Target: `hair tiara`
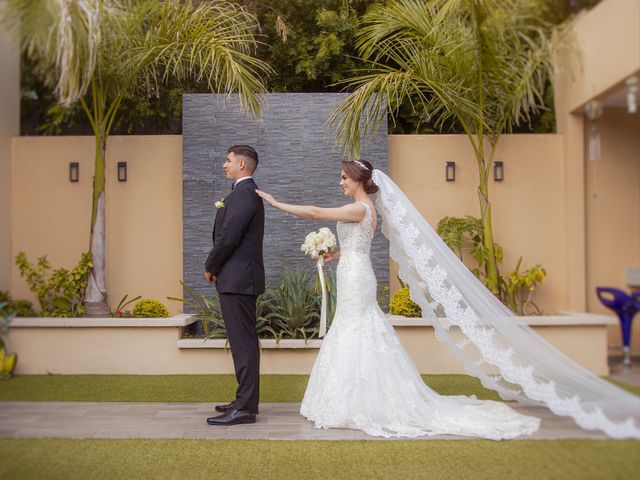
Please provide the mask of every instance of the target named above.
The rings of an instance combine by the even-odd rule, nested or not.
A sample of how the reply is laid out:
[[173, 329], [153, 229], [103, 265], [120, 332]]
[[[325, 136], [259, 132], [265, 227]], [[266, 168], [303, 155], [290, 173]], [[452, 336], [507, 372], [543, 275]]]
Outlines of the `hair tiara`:
[[369, 169], [365, 164], [358, 160], [353, 160], [354, 164], [355, 163], [362, 168], [368, 171], [369, 171]]

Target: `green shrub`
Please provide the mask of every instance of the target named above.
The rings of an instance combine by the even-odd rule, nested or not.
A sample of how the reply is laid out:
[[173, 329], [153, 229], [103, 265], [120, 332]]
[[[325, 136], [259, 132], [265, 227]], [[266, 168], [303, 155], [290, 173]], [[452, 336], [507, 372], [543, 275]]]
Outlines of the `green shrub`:
[[[446, 244], [463, 260], [463, 251], [469, 251], [477, 264], [477, 268], [470, 269], [489, 289], [493, 288], [487, 276], [488, 251], [484, 245], [484, 228], [480, 220], [471, 216], [463, 217], [447, 217], [441, 219], [437, 226], [437, 232]], [[546, 276], [546, 271], [540, 263], [521, 272], [522, 257], [520, 257], [514, 270], [505, 275], [498, 273], [498, 298], [517, 315], [542, 315], [543, 312], [534, 301], [535, 293]], [[497, 265], [499, 268], [503, 258], [503, 248], [495, 242], [494, 247]]]
[[405, 286], [394, 293], [390, 303], [390, 307], [389, 312], [394, 315], [401, 315], [407, 317], [422, 317], [421, 307], [411, 300], [409, 293], [409, 287]]
[[136, 303], [134, 307], [133, 312], [134, 317], [139, 318], [165, 318], [169, 316], [169, 312], [162, 302], [156, 300], [150, 299], [143, 299]]
[[2, 337], [8, 335], [9, 323], [13, 315], [8, 313], [1, 313], [6, 311], [9, 303], [5, 301], [0, 301], [0, 378], [4, 379], [12, 377], [17, 361], [17, 353], [7, 353], [6, 346]]
[[520, 268], [522, 261], [522, 257], [520, 257], [515, 269], [506, 275], [500, 275], [500, 284], [503, 302], [515, 313], [522, 316], [531, 315], [542, 315], [542, 309], [532, 300], [537, 289], [546, 276], [546, 270], [542, 267], [540, 263], [520, 273]]
[[[9, 322], [13, 315], [5, 313], [0, 313], [0, 345], [4, 345], [2, 338], [2, 336], [7, 335], [8, 331]], [[0, 301], [0, 312], [4, 312], [7, 306], [7, 302]]]
[[32, 317], [36, 315], [31, 302], [27, 300], [14, 300], [8, 291], [0, 291], [0, 303], [4, 304], [2, 308], [0, 308], [0, 316]]
[[37, 263], [34, 265], [29, 262], [24, 252], [18, 252], [15, 261], [21, 275], [26, 281], [31, 291], [37, 294], [41, 309], [40, 315], [54, 317], [80, 317], [86, 309], [83, 305], [88, 273], [93, 267], [90, 253], [83, 253], [77, 265], [70, 271], [64, 268], [59, 268], [51, 272], [51, 266], [45, 256], [37, 258]]

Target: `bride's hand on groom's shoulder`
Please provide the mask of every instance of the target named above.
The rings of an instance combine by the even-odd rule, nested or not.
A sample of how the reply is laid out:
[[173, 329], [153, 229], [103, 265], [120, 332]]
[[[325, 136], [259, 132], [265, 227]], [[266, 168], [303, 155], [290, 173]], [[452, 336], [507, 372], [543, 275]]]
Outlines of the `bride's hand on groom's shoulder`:
[[273, 196], [269, 194], [258, 189], [256, 189], [256, 193], [271, 205], [273, 206], [277, 203]]

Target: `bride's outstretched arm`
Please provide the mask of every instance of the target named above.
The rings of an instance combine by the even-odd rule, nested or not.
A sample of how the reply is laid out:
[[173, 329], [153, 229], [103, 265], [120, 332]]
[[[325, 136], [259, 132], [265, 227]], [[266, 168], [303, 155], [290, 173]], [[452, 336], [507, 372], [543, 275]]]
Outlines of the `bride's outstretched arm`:
[[345, 205], [341, 207], [327, 208], [312, 206], [288, 204], [277, 201], [273, 196], [260, 190], [256, 190], [257, 194], [274, 207], [292, 215], [305, 219], [331, 221], [359, 222], [364, 219], [366, 211], [364, 206], [360, 203], [354, 203]]

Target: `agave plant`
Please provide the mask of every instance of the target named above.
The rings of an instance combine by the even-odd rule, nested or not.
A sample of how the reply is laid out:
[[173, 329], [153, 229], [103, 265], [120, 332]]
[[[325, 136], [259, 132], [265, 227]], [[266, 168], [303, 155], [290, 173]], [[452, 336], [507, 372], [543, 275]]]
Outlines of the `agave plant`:
[[317, 307], [318, 303], [318, 297], [312, 274], [298, 269], [291, 270], [285, 269], [281, 274], [281, 283], [273, 294], [272, 312], [265, 317], [273, 323], [277, 341], [284, 337], [309, 339], [318, 333], [319, 312]]
[[256, 303], [256, 328], [259, 338], [278, 338], [278, 335], [274, 328], [273, 321], [268, 317], [273, 310], [274, 298], [274, 294], [273, 290], [267, 289], [264, 293], [259, 296]]
[[197, 292], [192, 288], [180, 281], [184, 291], [188, 294], [188, 299], [184, 299], [175, 297], [167, 297], [169, 300], [178, 301], [193, 308], [196, 313], [195, 318], [200, 321], [204, 331], [204, 338], [227, 338], [226, 330], [222, 316], [218, 295], [215, 295], [209, 299], [203, 294]]
[[[184, 299], [175, 297], [167, 297], [169, 300], [178, 301], [193, 308], [196, 313], [195, 318], [200, 321], [203, 328], [205, 339], [216, 338], [227, 338], [226, 328], [222, 314], [218, 294], [214, 294], [208, 299], [204, 294], [198, 293], [192, 288], [181, 282], [180, 282], [185, 292], [187, 293], [188, 299]], [[258, 297], [256, 304], [256, 328], [259, 338], [277, 338], [277, 334], [273, 328], [272, 323], [268, 316], [272, 309], [273, 297], [273, 292], [268, 290]]]
[[[256, 304], [256, 331], [260, 339], [273, 338], [278, 341], [283, 338], [302, 338], [306, 340], [318, 335], [321, 298], [320, 282], [315, 274], [297, 269], [293, 270], [284, 269], [281, 275], [281, 284], [275, 289], [268, 289], [258, 297]], [[196, 313], [196, 319], [202, 323], [205, 338], [228, 338], [217, 293], [208, 298], [180, 281], [188, 298], [166, 297], [170, 300], [178, 301], [191, 307]], [[334, 270], [326, 269], [326, 282], [328, 291], [327, 316], [329, 325], [334, 315], [336, 306], [336, 278]]]

